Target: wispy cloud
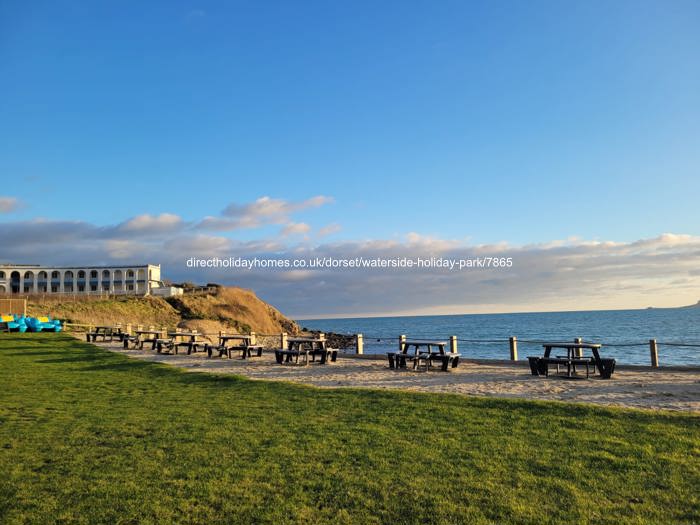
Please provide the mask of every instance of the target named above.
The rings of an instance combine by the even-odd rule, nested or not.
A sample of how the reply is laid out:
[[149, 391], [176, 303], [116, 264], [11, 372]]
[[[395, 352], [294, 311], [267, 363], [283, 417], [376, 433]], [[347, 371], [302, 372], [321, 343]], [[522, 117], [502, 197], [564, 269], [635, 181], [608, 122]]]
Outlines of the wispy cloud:
[[185, 20], [188, 22], [192, 22], [205, 18], [207, 14], [205, 10], [199, 9], [191, 9], [185, 16]]
[[165, 213], [155, 216], [148, 214], [140, 215], [126, 221], [117, 227], [119, 229], [126, 232], [137, 232], [162, 233], [180, 229], [183, 225], [183, 221], [181, 217], [177, 215], [168, 213]]
[[284, 236], [297, 235], [301, 235], [306, 234], [312, 229], [309, 225], [305, 223], [289, 223], [282, 229], [281, 234]]
[[[219, 219], [244, 221], [258, 225], [280, 224], [281, 236], [244, 241], [202, 229], [197, 221], [189, 224], [176, 214], [140, 215], [110, 226], [101, 226], [79, 221], [54, 221], [46, 219], [6, 222], [0, 232], [3, 259], [15, 262], [37, 262], [47, 264], [103, 264], [145, 261], [163, 263], [165, 277], [241, 285], [252, 288], [290, 314], [303, 315], [397, 313], [442, 313], [638, 307], [649, 305], [666, 306], [696, 302], [700, 296], [700, 236], [669, 233], [630, 242], [571, 238], [528, 245], [501, 243], [476, 245], [465, 241], [435, 238], [411, 231], [402, 238], [312, 243], [306, 238], [313, 229], [309, 223], [290, 220], [293, 214], [330, 202], [326, 197], [295, 202], [266, 198], [244, 205], [230, 206]], [[511, 268], [476, 268], [460, 271], [437, 268], [391, 269], [291, 268], [287, 270], [187, 269], [187, 257], [227, 257], [290, 258], [294, 259], [425, 258], [472, 259], [478, 257], [513, 258]], [[338, 228], [332, 224], [318, 230], [317, 240]]]
[[236, 203], [229, 204], [222, 212], [221, 216], [212, 216], [206, 217], [199, 222], [196, 227], [203, 230], [224, 231], [232, 231], [242, 229], [252, 229], [271, 224], [281, 225], [290, 223], [292, 215], [305, 210], [319, 207], [334, 202], [331, 197], [319, 195], [302, 201], [291, 201], [264, 196], [251, 203], [242, 204]]
[[318, 237], [325, 237], [341, 231], [342, 227], [336, 223], [331, 223], [319, 229], [317, 233]]
[[17, 198], [13, 197], [0, 196], [0, 213], [10, 213], [20, 208], [21, 202]]

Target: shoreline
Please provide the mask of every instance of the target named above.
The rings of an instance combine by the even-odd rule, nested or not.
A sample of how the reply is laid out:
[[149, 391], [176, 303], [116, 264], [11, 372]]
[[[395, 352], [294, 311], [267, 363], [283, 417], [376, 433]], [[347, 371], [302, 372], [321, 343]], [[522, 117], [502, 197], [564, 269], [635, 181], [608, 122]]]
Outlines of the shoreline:
[[339, 354], [337, 362], [326, 365], [311, 363], [307, 366], [275, 364], [273, 353], [268, 351], [258, 358], [241, 359], [209, 358], [202, 351], [191, 355], [181, 354], [158, 354], [149, 350], [124, 350], [120, 343], [98, 342], [95, 346], [137, 359], [166, 364], [194, 373], [236, 374], [254, 380], [284, 381], [322, 388], [362, 388], [457, 394], [472, 396], [595, 404], [601, 406], [700, 413], [700, 367], [670, 367], [654, 369], [649, 367], [630, 365], [618, 367], [612, 379], [602, 380], [596, 377], [589, 379], [569, 379], [553, 376], [547, 378], [530, 375], [527, 362], [464, 360], [459, 367], [448, 372], [437, 371], [389, 370], [385, 356], [378, 355], [350, 356]]

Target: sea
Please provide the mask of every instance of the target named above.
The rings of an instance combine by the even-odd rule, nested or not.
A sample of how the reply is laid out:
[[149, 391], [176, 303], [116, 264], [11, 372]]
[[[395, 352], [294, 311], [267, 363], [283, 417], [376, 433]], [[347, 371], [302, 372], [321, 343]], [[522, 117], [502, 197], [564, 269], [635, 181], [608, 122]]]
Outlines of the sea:
[[700, 307], [661, 308], [629, 310], [488, 314], [319, 319], [302, 319], [297, 321], [303, 328], [343, 334], [363, 334], [365, 354], [379, 354], [397, 349], [399, 335], [403, 334], [412, 339], [447, 340], [451, 336], [458, 336], [458, 352], [467, 358], [496, 359], [509, 359], [509, 336], [517, 337], [519, 359], [542, 354], [542, 342], [571, 341], [580, 336], [585, 342], [602, 343], [601, 356], [615, 358], [619, 364], [650, 365], [649, 339], [656, 339], [660, 366], [669, 365], [687, 365], [700, 366]]

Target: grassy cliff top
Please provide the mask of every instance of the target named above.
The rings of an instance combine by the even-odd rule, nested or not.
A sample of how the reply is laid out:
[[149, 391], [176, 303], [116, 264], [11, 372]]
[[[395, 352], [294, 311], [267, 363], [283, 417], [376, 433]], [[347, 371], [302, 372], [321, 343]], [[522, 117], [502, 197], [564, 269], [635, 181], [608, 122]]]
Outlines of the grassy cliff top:
[[193, 294], [170, 298], [150, 297], [115, 297], [106, 299], [82, 297], [50, 297], [30, 300], [27, 305], [28, 315], [44, 315], [48, 314], [65, 321], [84, 324], [110, 324], [123, 323], [188, 328], [210, 333], [222, 330], [233, 330], [241, 332], [254, 331], [262, 333], [298, 332], [298, 326], [276, 309], [260, 299], [250, 289], [232, 288], [221, 288], [215, 293], [197, 295]]

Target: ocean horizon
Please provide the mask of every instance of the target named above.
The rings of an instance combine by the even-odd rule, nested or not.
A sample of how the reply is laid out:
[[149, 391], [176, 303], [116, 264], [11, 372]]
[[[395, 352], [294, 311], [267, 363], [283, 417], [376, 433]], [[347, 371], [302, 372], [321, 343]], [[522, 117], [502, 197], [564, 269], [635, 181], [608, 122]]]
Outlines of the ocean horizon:
[[[399, 335], [405, 334], [410, 338], [447, 340], [451, 336], [457, 336], [459, 352], [467, 358], [486, 359], [509, 359], [508, 337], [515, 336], [518, 340], [519, 360], [542, 353], [541, 341], [569, 341], [579, 337], [585, 341], [603, 344], [602, 352], [608, 357], [613, 357], [621, 364], [650, 365], [649, 339], [657, 339], [660, 365], [700, 365], [700, 308], [679, 307], [614, 310], [604, 310], [475, 314], [428, 315], [372, 317], [346, 317], [315, 319], [297, 319], [298, 323], [304, 328], [348, 335], [362, 333], [364, 337], [364, 351], [368, 354], [379, 354], [395, 349]], [[680, 344], [697, 345], [693, 346], [676, 346]]]

